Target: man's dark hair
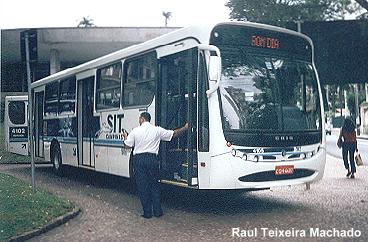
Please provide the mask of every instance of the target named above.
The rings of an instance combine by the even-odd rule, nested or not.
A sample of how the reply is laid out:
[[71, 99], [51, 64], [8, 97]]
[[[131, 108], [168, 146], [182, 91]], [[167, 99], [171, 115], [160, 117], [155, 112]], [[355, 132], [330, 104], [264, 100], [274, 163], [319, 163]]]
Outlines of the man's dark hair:
[[151, 120], [151, 115], [147, 112], [142, 112], [140, 115], [140, 117], [144, 118], [144, 120], [150, 122]]

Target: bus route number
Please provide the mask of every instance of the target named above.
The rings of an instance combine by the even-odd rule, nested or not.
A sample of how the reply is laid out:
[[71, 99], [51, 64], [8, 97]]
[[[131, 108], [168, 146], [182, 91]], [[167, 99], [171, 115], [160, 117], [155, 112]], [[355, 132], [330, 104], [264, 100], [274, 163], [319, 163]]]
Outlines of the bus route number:
[[9, 130], [9, 134], [10, 138], [27, 138], [28, 134], [28, 131], [26, 127], [10, 127]]

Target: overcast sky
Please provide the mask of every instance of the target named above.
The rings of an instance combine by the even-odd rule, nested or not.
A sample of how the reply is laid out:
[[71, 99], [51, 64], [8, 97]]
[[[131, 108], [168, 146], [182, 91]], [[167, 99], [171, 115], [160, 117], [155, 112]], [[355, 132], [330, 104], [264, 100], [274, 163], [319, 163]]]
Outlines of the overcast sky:
[[60, 1], [44, 0], [0, 0], [0, 29], [43, 27], [76, 27], [82, 18], [87, 16], [92, 19], [94, 24], [101, 27], [110, 26], [164, 26], [164, 18], [162, 14], [163, 11], [172, 12], [172, 18], [168, 21], [168, 26], [177, 27], [181, 27], [203, 23], [209, 23], [228, 20], [229, 13], [229, 9], [224, 6], [227, 0], [102, 0], [98, 1], [94, 0], [64, 0]]

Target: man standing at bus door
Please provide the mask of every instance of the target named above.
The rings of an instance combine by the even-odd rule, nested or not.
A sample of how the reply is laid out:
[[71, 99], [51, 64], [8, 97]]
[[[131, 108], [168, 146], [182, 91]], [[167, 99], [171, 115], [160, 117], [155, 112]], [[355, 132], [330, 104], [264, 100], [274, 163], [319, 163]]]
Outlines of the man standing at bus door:
[[142, 112], [139, 117], [139, 122], [140, 126], [133, 129], [129, 135], [125, 132], [123, 133], [124, 139], [124, 148], [130, 148], [134, 147], [133, 154], [133, 167], [134, 167], [136, 183], [139, 196], [143, 209], [143, 213], [142, 217], [147, 218], [151, 218], [153, 214], [156, 217], [161, 217], [163, 213], [160, 202], [160, 185], [158, 181], [159, 179], [159, 163], [157, 157], [159, 149], [160, 140], [166, 141], [170, 141], [173, 137], [177, 137], [183, 134], [189, 127], [188, 122], [181, 128], [174, 130], [166, 130], [160, 127], [150, 124], [151, 117], [148, 112]]

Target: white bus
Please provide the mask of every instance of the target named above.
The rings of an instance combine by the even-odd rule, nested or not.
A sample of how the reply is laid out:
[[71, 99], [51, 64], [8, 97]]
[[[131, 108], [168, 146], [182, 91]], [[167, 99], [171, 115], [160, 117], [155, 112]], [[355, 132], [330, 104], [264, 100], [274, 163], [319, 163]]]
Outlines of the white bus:
[[159, 156], [161, 183], [200, 189], [260, 189], [276, 186], [309, 183], [322, 179], [325, 163], [325, 140], [321, 91], [313, 60], [313, 45], [308, 37], [293, 31], [271, 26], [246, 22], [229, 22], [216, 25], [184, 28], [144, 43], [127, 48], [55, 74], [35, 82], [31, 86], [34, 99], [35, 155], [53, 163], [55, 171], [60, 172], [65, 165], [74, 166], [126, 177], [133, 177], [131, 150], [123, 149], [122, 130], [130, 131], [138, 125], [139, 114], [147, 110], [152, 116], [152, 122], [167, 129], [174, 129], [183, 125], [187, 121], [191, 126], [186, 135], [161, 144]]
[[5, 137], [5, 147], [7, 151], [17, 154], [24, 155], [29, 155], [28, 146], [28, 100], [28, 96], [6, 96], [5, 99], [4, 127]]

